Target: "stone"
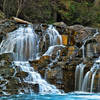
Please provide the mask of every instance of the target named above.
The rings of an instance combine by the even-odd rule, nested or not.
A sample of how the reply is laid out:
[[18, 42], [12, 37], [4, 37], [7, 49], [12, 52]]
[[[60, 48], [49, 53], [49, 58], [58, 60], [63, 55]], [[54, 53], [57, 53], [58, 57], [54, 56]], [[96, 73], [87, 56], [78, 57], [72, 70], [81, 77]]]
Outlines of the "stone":
[[57, 27], [60, 27], [63, 28], [61, 27], [65, 28], [68, 26], [63, 22], [56, 22], [52, 24]]
[[68, 35], [61, 35], [62, 37], [62, 44], [66, 46], [67, 44], [68, 46]]
[[6, 38], [8, 33], [11, 32], [17, 28], [19, 27], [15, 24], [17, 23], [12, 20], [6, 19], [5, 20], [1, 20], [0, 23], [0, 44], [2, 40]]
[[17, 72], [15, 76], [16, 77], [26, 78], [28, 75], [28, 73], [23, 71], [19, 71], [21, 72]]
[[75, 53], [75, 47], [73, 46], [69, 46], [68, 49], [68, 57], [69, 57]]

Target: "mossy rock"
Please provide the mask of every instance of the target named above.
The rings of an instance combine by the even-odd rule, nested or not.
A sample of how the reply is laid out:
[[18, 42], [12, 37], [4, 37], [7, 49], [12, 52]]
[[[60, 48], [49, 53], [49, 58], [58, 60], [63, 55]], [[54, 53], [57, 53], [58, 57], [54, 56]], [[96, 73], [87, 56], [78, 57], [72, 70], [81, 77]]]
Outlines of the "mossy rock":
[[5, 14], [0, 10], [0, 20], [1, 20], [5, 18]]

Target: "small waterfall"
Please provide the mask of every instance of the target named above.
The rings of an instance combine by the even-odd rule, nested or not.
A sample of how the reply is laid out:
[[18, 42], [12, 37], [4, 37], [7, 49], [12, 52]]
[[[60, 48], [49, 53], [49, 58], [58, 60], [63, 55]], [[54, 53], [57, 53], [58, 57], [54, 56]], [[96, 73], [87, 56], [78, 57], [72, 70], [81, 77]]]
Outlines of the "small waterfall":
[[89, 37], [84, 39], [82, 47], [81, 47], [83, 55], [83, 59], [85, 59], [85, 45], [88, 40], [92, 39], [98, 35], [99, 34], [100, 34], [98, 30], [97, 28], [96, 31], [94, 35], [92, 36], [87, 36]]
[[86, 91], [89, 92], [90, 84], [91, 75], [92, 75], [91, 71], [88, 71], [85, 76], [82, 84], [82, 91]]
[[82, 63], [76, 66], [75, 77], [75, 90], [76, 90], [80, 91], [82, 86], [83, 78], [84, 70], [85, 66], [86, 65]]
[[90, 92], [94, 91], [93, 90], [93, 88], [95, 76], [97, 71], [95, 71], [92, 76], [91, 83], [91, 85]]
[[66, 47], [62, 45], [53, 45], [55, 46], [50, 46], [47, 51], [42, 55], [45, 56], [47, 55], [50, 56], [55, 52], [52, 51], [56, 50], [57, 52], [57, 48], [58, 49]]
[[38, 43], [39, 39], [38, 36], [34, 31], [31, 25], [30, 25], [27, 27], [21, 26], [16, 30], [10, 33], [8, 33], [8, 36], [6, 40], [3, 40], [0, 46], [0, 53], [4, 53], [13, 52], [14, 56], [14, 60], [17, 61], [25, 61], [29, 59], [35, 59], [38, 53], [38, 48], [39, 50]]
[[37, 72], [35, 72], [33, 66], [32, 68], [28, 62], [14, 61], [14, 64], [19, 67], [20, 67], [21, 70], [28, 73], [28, 76], [22, 80], [24, 80], [24, 82], [34, 84], [38, 84], [39, 86], [39, 93], [44, 94], [50, 94], [57, 93], [57, 94], [61, 93], [55, 86], [48, 83], [46, 83], [48, 82], [41, 78], [41, 75]]
[[[100, 78], [100, 75], [99, 77], [100, 73], [100, 57], [93, 63], [95, 64], [91, 67], [90, 71], [87, 72], [82, 83], [80, 91], [81, 89], [81, 91], [90, 92], [100, 92], [99, 88], [100, 88], [99, 84], [100, 86], [100, 80], [99, 82]], [[74, 78], [79, 81], [80, 81], [80, 76], [77, 78], [78, 77]], [[78, 65], [77, 70], [76, 72], [80, 73], [79, 72], [79, 67]], [[77, 81], [75, 86], [79, 85], [80, 87], [79, 83], [81, 82], [77, 83]], [[76, 76], [81, 75], [79, 74], [78, 73], [77, 75], [76, 73]]]
[[[62, 38], [58, 31], [55, 29], [56, 28], [51, 25], [49, 25], [49, 27], [46, 31], [46, 35], [48, 35], [50, 40], [50, 46], [62, 44]], [[44, 38], [45, 40], [45, 37]]]

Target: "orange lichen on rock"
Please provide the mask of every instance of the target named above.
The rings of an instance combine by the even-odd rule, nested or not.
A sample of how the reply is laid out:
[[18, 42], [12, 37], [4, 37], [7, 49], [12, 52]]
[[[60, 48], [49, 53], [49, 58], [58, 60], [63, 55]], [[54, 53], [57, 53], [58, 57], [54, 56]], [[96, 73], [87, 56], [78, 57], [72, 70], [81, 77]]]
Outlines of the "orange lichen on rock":
[[74, 55], [75, 47], [74, 46], [70, 46], [68, 49], [68, 56], [72, 55], [73, 53]]
[[68, 35], [62, 35], [62, 44], [64, 45], [68, 45]]

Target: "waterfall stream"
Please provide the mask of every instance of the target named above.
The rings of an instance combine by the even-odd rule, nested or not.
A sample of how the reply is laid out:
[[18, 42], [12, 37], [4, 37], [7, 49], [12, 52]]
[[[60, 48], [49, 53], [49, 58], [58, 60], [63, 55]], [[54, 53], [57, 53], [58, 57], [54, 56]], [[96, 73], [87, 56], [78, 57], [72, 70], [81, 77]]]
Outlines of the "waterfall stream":
[[75, 83], [75, 90], [79, 90], [80, 91], [82, 86], [83, 80], [83, 76], [84, 72], [85, 64], [81, 63], [82, 64], [77, 65], [75, 73], [75, 80], [76, 78]]
[[37, 72], [35, 72], [33, 67], [30, 66], [29, 62], [24, 61], [26, 62], [20, 62], [22, 61], [18, 62], [20, 61], [14, 61], [14, 64], [19, 67], [20, 67], [21, 70], [28, 73], [28, 76], [22, 80], [24, 80], [24, 82], [31, 84], [29, 83], [34, 84], [38, 84], [39, 86], [39, 93], [44, 94], [54, 94], [55, 93], [60, 94], [61, 92], [53, 85], [49, 84], [46, 80], [42, 79], [41, 75]]
[[[100, 77], [99, 78], [100, 71], [100, 56], [99, 58], [95, 60], [93, 66], [92, 65], [90, 71], [88, 71], [85, 75], [84, 77], [84, 70], [86, 66], [86, 65], [82, 63], [76, 66], [75, 77], [75, 90], [78, 91], [93, 92], [100, 92], [99, 85], [100, 87], [100, 81], [99, 83]], [[99, 33], [97, 29], [96, 32], [93, 36], [91, 36], [84, 40], [84, 42], [81, 48], [82, 50], [83, 57], [83, 61], [87, 59], [84, 58], [86, 57], [85, 54], [85, 48], [86, 50], [85, 46], [87, 41], [92, 39], [98, 35]], [[87, 54], [90, 56], [91, 54], [91, 52]], [[90, 49], [90, 45], [88, 45], [89, 47]]]
[[99, 78], [100, 71], [100, 56], [94, 63], [90, 70], [91, 71], [88, 71], [84, 77], [83, 79], [83, 74], [84, 70], [83, 70], [85, 66], [83, 65], [80, 66], [80, 65], [77, 66], [75, 74], [75, 89], [79, 91], [92, 92], [100, 92], [99, 85], [100, 87], [100, 81], [99, 83], [100, 77]]
[[98, 29], [97, 29], [95, 34], [94, 35], [89, 37], [88, 35], [88, 38], [87, 38], [83, 40], [83, 44], [81, 48], [82, 50], [83, 56], [83, 60], [85, 60], [85, 45], [88, 40], [92, 39], [98, 35], [99, 33]]
[[[38, 84], [39, 86], [39, 93], [45, 94], [52, 93], [50, 94], [55, 93], [61, 93], [60, 90], [57, 89], [54, 85], [50, 85], [47, 81], [43, 79], [39, 73], [35, 71], [33, 67], [31, 67], [28, 61], [30, 59], [34, 60], [35, 59], [39, 56], [39, 42], [40, 38], [38, 34], [36, 34], [34, 29], [32, 25], [24, 26], [21, 25], [18, 29], [12, 32], [8, 33], [8, 35], [6, 39], [1, 42], [0, 47], [0, 54], [7, 53], [13, 53], [13, 57], [15, 66], [21, 67], [20, 68], [21, 70], [28, 73], [28, 76], [22, 80], [24, 80], [24, 82], [25, 82], [33, 84]], [[44, 34], [48, 34], [49, 36], [50, 42], [50, 46], [54, 46], [55, 45], [62, 44], [62, 39], [57, 30], [51, 25], [49, 27]], [[45, 38], [44, 36], [44, 40], [45, 42]], [[59, 43], [58, 43], [58, 39], [59, 39]], [[31, 92], [31, 89], [30, 90]]]

